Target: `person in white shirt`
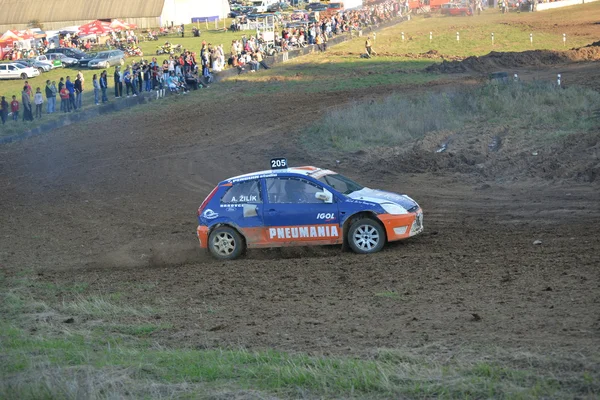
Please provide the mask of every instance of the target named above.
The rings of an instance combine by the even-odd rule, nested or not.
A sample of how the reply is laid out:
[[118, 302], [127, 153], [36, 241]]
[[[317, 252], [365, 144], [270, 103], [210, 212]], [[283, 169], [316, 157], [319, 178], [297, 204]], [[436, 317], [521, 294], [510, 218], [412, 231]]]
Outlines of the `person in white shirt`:
[[38, 87], [34, 96], [34, 102], [36, 109], [36, 118], [41, 118], [42, 116], [42, 112], [43, 98], [40, 87]]

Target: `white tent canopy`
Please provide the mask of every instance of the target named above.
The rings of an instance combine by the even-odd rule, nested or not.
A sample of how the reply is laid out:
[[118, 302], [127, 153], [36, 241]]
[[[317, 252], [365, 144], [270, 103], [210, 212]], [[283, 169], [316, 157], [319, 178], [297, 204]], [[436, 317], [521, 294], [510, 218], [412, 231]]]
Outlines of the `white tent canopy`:
[[163, 11], [161, 17], [161, 25], [178, 25], [183, 23], [188, 24], [195, 20], [206, 21], [211, 21], [226, 18], [230, 11], [228, 0], [165, 0]]

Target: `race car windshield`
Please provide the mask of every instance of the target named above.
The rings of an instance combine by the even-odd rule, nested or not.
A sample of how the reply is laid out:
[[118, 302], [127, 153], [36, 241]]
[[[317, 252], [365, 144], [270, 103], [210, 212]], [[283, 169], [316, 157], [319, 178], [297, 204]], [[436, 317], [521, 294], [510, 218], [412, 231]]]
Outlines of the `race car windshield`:
[[363, 189], [364, 187], [350, 179], [342, 175], [338, 174], [329, 174], [323, 176], [319, 178], [319, 182], [320, 181], [327, 184], [336, 190], [346, 195], [359, 190]]

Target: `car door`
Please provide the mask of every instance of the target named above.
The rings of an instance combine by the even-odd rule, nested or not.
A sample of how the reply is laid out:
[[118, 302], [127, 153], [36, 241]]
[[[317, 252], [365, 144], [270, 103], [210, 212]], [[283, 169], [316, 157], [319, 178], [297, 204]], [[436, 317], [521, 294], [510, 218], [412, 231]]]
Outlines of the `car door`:
[[327, 244], [342, 243], [342, 233], [339, 222], [339, 214], [338, 205], [331, 193], [314, 181], [300, 177], [289, 176], [287, 177], [264, 178], [264, 190], [265, 194], [263, 221], [264, 219], [266, 240], [273, 246], [289, 246], [305, 244]]
[[217, 223], [227, 223], [232, 225], [239, 229], [246, 239], [247, 246], [252, 247], [257, 243], [263, 241], [263, 202], [262, 189], [260, 180], [258, 178], [232, 183], [230, 188], [224, 193], [219, 202], [219, 210], [216, 212], [212, 210], [205, 210], [211, 215], [215, 216], [214, 221]]
[[8, 67], [7, 72], [7, 76], [10, 78], [20, 78], [21, 73], [21, 69], [18, 68], [14, 65], [9, 64], [7, 67]]

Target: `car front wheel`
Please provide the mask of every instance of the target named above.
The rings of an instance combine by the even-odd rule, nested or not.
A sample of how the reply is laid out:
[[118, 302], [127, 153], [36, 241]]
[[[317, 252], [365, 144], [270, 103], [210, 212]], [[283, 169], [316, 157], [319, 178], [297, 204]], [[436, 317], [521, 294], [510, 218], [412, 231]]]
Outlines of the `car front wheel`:
[[348, 231], [347, 238], [349, 246], [355, 253], [364, 254], [368, 254], [375, 253], [381, 250], [385, 244], [386, 238], [384, 229], [378, 221], [370, 218], [363, 218], [353, 222]]
[[21, 79], [25, 80], [29, 78], [28, 77], [26, 73], [22, 73], [21, 75]]
[[222, 260], [232, 260], [238, 258], [242, 253], [245, 247], [243, 239], [239, 233], [233, 228], [222, 226], [213, 230], [209, 236], [208, 247], [211, 254], [216, 258]]

